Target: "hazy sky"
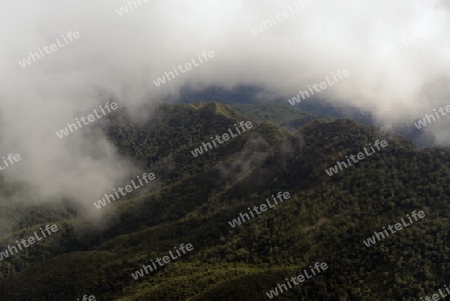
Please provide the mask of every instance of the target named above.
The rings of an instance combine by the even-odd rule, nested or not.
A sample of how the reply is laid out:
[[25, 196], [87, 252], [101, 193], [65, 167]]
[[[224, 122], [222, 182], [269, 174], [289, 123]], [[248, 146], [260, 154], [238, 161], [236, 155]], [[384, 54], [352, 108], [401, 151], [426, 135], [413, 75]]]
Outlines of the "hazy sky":
[[[199, 87], [214, 85], [229, 87], [245, 84], [260, 84], [273, 94], [289, 99], [313, 83], [319, 83], [339, 69], [349, 69], [350, 76], [321, 92], [321, 96], [344, 98], [347, 103], [372, 112], [387, 125], [400, 121], [410, 123], [439, 107], [449, 105], [450, 41], [449, 5], [437, 0], [418, 1], [392, 0], [312, 0], [310, 5], [256, 35], [250, 30], [279, 13], [301, 7], [300, 1], [284, 0], [190, 0], [139, 1], [143, 4], [120, 17], [116, 11], [128, 2], [120, 0], [74, 1], [24, 0], [0, 2], [0, 144], [1, 156], [18, 152], [23, 159], [3, 172], [11, 179], [25, 180], [36, 185], [45, 196], [66, 194], [81, 200], [89, 207], [101, 195], [112, 190], [114, 181], [126, 181], [118, 171], [128, 166], [105, 139], [74, 133], [60, 140], [55, 133], [77, 117], [87, 114], [113, 97], [133, 114], [137, 114], [140, 105], [177, 92], [186, 83]], [[189, 62], [204, 50], [214, 50], [215, 57], [159, 87], [152, 82], [174, 67]], [[70, 31], [80, 32], [80, 38], [24, 68], [17, 64], [31, 53], [55, 43]], [[418, 34], [435, 22], [437, 29], [427, 30], [412, 42], [382, 59], [376, 54], [389, 44], [402, 43], [400, 38]], [[441, 142], [450, 142], [447, 119], [434, 127]], [[103, 154], [101, 160], [92, 156], [93, 151]], [[89, 132], [89, 124], [77, 132]]]

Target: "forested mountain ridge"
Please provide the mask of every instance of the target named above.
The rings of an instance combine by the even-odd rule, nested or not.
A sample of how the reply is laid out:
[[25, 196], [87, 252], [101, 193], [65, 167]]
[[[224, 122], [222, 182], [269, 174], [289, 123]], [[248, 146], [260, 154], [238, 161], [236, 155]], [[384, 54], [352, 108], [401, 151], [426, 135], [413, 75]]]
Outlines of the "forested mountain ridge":
[[[61, 236], [54, 236], [59, 241], [28, 249], [31, 253], [20, 253], [0, 263], [4, 278], [0, 281], [0, 295], [7, 300], [48, 300], [69, 299], [89, 293], [103, 300], [265, 300], [267, 292], [315, 262], [326, 262], [329, 267], [325, 272], [279, 295], [276, 300], [417, 300], [421, 293], [432, 294], [448, 280], [449, 221], [450, 171], [450, 150], [439, 148], [419, 150], [406, 138], [347, 120], [328, 122], [313, 121], [293, 133], [274, 123], [282, 123], [280, 118], [271, 122], [257, 118], [260, 108], [248, 117], [228, 106], [209, 103], [197, 105], [162, 105], [156, 108], [152, 120], [142, 124], [133, 123], [124, 112], [111, 117], [106, 132], [121, 154], [131, 157], [143, 168], [155, 172], [159, 186], [138, 197], [131, 197], [114, 203], [115, 209], [101, 208], [116, 218], [107, 230], [76, 235], [72, 227], [74, 220], [83, 218], [76, 210], [55, 222], [62, 225]], [[157, 256], [162, 256], [181, 243], [192, 243], [194, 251], [167, 266], [136, 281], [129, 275]], [[255, 127], [222, 145], [196, 158], [189, 152], [211, 136], [224, 133], [237, 122], [251, 119]], [[424, 219], [368, 248], [362, 242], [384, 226], [394, 223], [414, 210], [422, 210], [427, 214]], [[384, 138], [390, 143], [387, 148], [330, 177], [324, 171], [348, 155], [357, 153], [370, 143]], [[288, 191], [292, 198], [235, 228], [230, 227], [229, 222], [250, 207], [260, 204], [279, 191]], [[14, 238], [22, 231], [31, 231], [32, 227], [14, 231]]]
[[[259, 87], [251, 86], [239, 86], [231, 90], [216, 87], [212, 87], [199, 91], [191, 89], [188, 87], [182, 89], [178, 100], [182, 103], [198, 103], [206, 99], [214, 100], [223, 105], [230, 105], [237, 110], [241, 112], [249, 107], [253, 108], [247, 111], [250, 116], [256, 117], [257, 116], [261, 117], [261, 111], [268, 115], [272, 115], [271, 118], [275, 117], [272, 121], [290, 129], [297, 129], [316, 118], [324, 121], [338, 119], [349, 119], [369, 126], [374, 125], [379, 125], [379, 122], [374, 115], [370, 112], [349, 104], [345, 105], [347, 101], [340, 99], [332, 99], [316, 97], [306, 98], [294, 106], [290, 105], [287, 98], [272, 94]], [[411, 121], [407, 123], [402, 122], [392, 125], [391, 131], [410, 139], [420, 148], [431, 147], [437, 145], [435, 137], [428, 132], [423, 130], [418, 130]], [[270, 107], [278, 111], [283, 111], [283, 107], [290, 107], [291, 112], [282, 117], [274, 115], [271, 111], [263, 107]], [[292, 120], [288, 123], [283, 123], [288, 116], [299, 115], [299, 111], [301, 116], [296, 120]], [[420, 118], [420, 113], [416, 118]]]

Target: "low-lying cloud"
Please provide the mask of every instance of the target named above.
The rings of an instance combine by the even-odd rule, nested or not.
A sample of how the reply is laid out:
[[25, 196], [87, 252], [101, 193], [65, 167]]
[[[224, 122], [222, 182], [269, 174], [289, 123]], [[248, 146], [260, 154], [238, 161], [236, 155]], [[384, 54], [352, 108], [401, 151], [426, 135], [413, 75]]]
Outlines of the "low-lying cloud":
[[[395, 0], [349, 0], [345, 1], [311, 0], [312, 5], [255, 35], [250, 29], [301, 2], [289, 0], [272, 1], [236, 0], [149, 1], [120, 17], [116, 11], [119, 7], [129, 5], [126, 1], [25, 1], [0, 3], [0, 46], [0, 126], [0, 156], [18, 152], [22, 158], [20, 163], [3, 171], [8, 178], [26, 181], [37, 186], [44, 196], [70, 196], [87, 205], [114, 186], [115, 182], [123, 180], [121, 170], [131, 168], [129, 163], [120, 158], [105, 138], [89, 135], [85, 128], [61, 140], [54, 133], [76, 117], [94, 109], [112, 98], [138, 118], [140, 106], [175, 94], [186, 84], [199, 88], [217, 85], [228, 88], [238, 85], [260, 85], [270, 93], [287, 99], [306, 86], [320, 81], [336, 69], [348, 69], [353, 76], [322, 92], [326, 96], [371, 112], [387, 125], [399, 122], [410, 122], [435, 108], [449, 104], [450, 47], [449, 4], [442, 0], [413, 1]], [[215, 59], [158, 87], [152, 81], [166, 71], [185, 63], [205, 50], [214, 50]], [[18, 62], [44, 46], [49, 45], [69, 31], [81, 33], [79, 39], [22, 69]], [[376, 53], [391, 43], [432, 23], [439, 24], [435, 30], [381, 59]], [[449, 141], [448, 126], [434, 126], [439, 141]], [[101, 159], [92, 153], [101, 153]]]

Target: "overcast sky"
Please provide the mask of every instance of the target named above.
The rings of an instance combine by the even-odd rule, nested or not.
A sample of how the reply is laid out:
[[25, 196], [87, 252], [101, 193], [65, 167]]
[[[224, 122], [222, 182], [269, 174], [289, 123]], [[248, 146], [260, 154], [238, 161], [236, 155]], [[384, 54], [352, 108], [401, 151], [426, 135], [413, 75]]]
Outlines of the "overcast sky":
[[[289, 10], [296, 11], [300, 1], [284, 0], [189, 0], [140, 1], [137, 8], [121, 16], [115, 11], [128, 3], [121, 0], [80, 0], [74, 1], [23, 0], [0, 2], [0, 140], [1, 157], [10, 153], [19, 153], [23, 159], [3, 172], [12, 180], [25, 180], [36, 185], [45, 196], [67, 194], [91, 206], [98, 196], [111, 191], [114, 181], [126, 181], [118, 171], [129, 166], [104, 139], [74, 133], [60, 140], [55, 133], [77, 117], [88, 114], [111, 97], [136, 115], [141, 104], [150, 103], [165, 95], [175, 94], [187, 83], [197, 87], [218, 85], [231, 88], [236, 85], [257, 84], [277, 96], [291, 98], [309, 85], [321, 82], [339, 69], [349, 69], [350, 76], [321, 92], [321, 96], [333, 98], [371, 112], [387, 125], [401, 121], [408, 124], [441, 106], [449, 105], [450, 39], [449, 4], [439, 0], [346, 0], [311, 0], [311, 5], [255, 35], [252, 31], [261, 22]], [[204, 50], [214, 50], [215, 57], [159, 87], [152, 82], [174, 67], [189, 62]], [[80, 38], [24, 68], [17, 64], [39, 48], [55, 43], [70, 31], [80, 32]], [[422, 36], [382, 59], [376, 54], [389, 44], [402, 43], [401, 38], [413, 34]], [[450, 144], [447, 119], [434, 126], [437, 139]], [[90, 155], [93, 150], [103, 155], [101, 160]], [[428, 30], [434, 22], [437, 29]]]

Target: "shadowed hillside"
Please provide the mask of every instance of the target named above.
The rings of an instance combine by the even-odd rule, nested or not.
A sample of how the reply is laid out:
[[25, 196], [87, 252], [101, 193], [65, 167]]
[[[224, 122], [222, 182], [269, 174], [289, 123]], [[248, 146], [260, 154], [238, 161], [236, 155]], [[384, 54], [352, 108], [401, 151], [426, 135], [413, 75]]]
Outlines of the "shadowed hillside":
[[[259, 110], [243, 115], [229, 106], [208, 103], [199, 105], [161, 105], [154, 112], [154, 119], [144, 124], [132, 123], [124, 112], [109, 118], [107, 133], [121, 154], [131, 157], [146, 170], [155, 173], [158, 184], [142, 193], [130, 195], [101, 209], [111, 224], [104, 230], [91, 228], [82, 211], [63, 214], [66, 209], [61, 208], [29, 225], [19, 224], [1, 245], [6, 246], [12, 238], [25, 237], [37, 227], [51, 221], [58, 223], [62, 231], [50, 239], [0, 262], [2, 274], [0, 293], [5, 300], [46, 300], [69, 299], [86, 294], [95, 294], [98, 300], [263, 300], [269, 298], [264, 294], [316, 262], [325, 262], [329, 265], [326, 271], [279, 295], [276, 300], [413, 300], [423, 293], [430, 294], [442, 287], [450, 274], [447, 270], [449, 240], [448, 233], [450, 209], [450, 150], [434, 148], [418, 151], [409, 139], [352, 121], [340, 119], [330, 122], [313, 121], [293, 132], [278, 125], [290, 120], [268, 114], [273, 121], [264, 121]], [[197, 158], [189, 152], [213, 135], [221, 134], [241, 120], [252, 120], [254, 127]], [[369, 247], [362, 242], [384, 226], [394, 223], [415, 210], [424, 210], [426, 218]], [[130, 275], [154, 258], [164, 256], [182, 243], [193, 245], [194, 251], [135, 281]], [[325, 171], [348, 155], [358, 153], [371, 142], [384, 139], [390, 143], [388, 147], [330, 177]], [[234, 228], [228, 222], [279, 192], [289, 192], [291, 198]], [[87, 229], [80, 236], [79, 229], [84, 222]], [[45, 206], [35, 211], [45, 211]]]

